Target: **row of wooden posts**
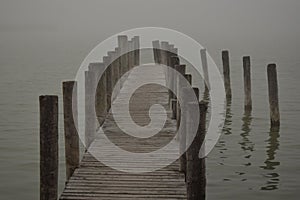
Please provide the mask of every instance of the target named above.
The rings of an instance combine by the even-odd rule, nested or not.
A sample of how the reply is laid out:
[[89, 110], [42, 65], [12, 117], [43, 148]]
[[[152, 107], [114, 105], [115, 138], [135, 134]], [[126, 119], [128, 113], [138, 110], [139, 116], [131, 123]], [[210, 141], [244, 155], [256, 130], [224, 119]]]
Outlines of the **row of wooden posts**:
[[[103, 63], [91, 63], [85, 73], [85, 111], [86, 115], [85, 122], [85, 143], [87, 149], [95, 137], [97, 120], [102, 125], [114, 99], [115, 99], [125, 80], [123, 75], [134, 67], [140, 64], [139, 36], [136, 36], [129, 42], [127, 36], [118, 36], [118, 47], [113, 51], [108, 52], [108, 56], [103, 57]], [[179, 151], [182, 156], [180, 158], [180, 171], [186, 175], [187, 193], [188, 200], [197, 199], [205, 199], [206, 178], [205, 177], [205, 158], [198, 158], [199, 150], [205, 138], [207, 102], [199, 99], [199, 89], [195, 87], [193, 90], [198, 98], [198, 102], [186, 102], [182, 105], [180, 105], [176, 95], [171, 91], [176, 91], [183, 96], [187, 93], [187, 88], [182, 88], [173, 71], [168, 68], [165, 72], [167, 86], [171, 89], [169, 93], [169, 102], [172, 113], [172, 118], [177, 120], [177, 129], [182, 128], [181, 135], [179, 135], [180, 142]], [[40, 200], [52, 200], [57, 199], [58, 167], [58, 96], [51, 96], [40, 96]], [[65, 81], [63, 84], [63, 99], [66, 165], [66, 176], [68, 180], [79, 165], [79, 139], [76, 126], [77, 122], [77, 117], [76, 102], [77, 83], [74, 81]], [[174, 69], [186, 78], [188, 82], [192, 85], [192, 74], [186, 74], [186, 65], [180, 63], [180, 59], [177, 48], [167, 42], [153, 41], [153, 51], [155, 63], [162, 64]], [[274, 63], [267, 67], [268, 77], [270, 110], [271, 122], [271, 126], [279, 126], [278, 92], [276, 66]], [[245, 100], [245, 110], [252, 110], [251, 88], [250, 57], [243, 57]], [[230, 83], [230, 74], [229, 51], [222, 51], [224, 83], [227, 99], [230, 99], [232, 95]], [[190, 142], [186, 134], [188, 133], [189, 123], [193, 123], [195, 106], [199, 106], [200, 116], [199, 127], [195, 139]], [[209, 92], [209, 87], [206, 51], [204, 48], [200, 53], [203, 68], [204, 76], [206, 80], [204, 94]], [[187, 113], [181, 113], [180, 106], [187, 106]], [[187, 141], [191, 144], [185, 153]], [[181, 117], [184, 119], [184, 123], [180, 125]], [[113, 97], [113, 90], [117, 91]], [[98, 116], [96, 120], [94, 116]]]
[[[185, 65], [179, 65], [178, 49], [171, 45], [165, 42], [153, 41], [153, 45], [155, 61], [157, 63], [166, 65], [171, 67], [176, 70], [181, 74], [191, 83], [192, 78], [191, 74], [185, 74], [186, 69]], [[269, 64], [267, 67], [268, 93], [269, 95], [270, 119], [271, 127], [279, 127], [280, 125], [279, 98], [278, 100], [278, 86], [276, 64]], [[242, 60], [243, 64], [244, 92], [244, 107], [245, 111], [252, 111], [251, 78], [251, 60], [250, 56], [244, 56]], [[232, 95], [230, 75], [230, 58], [228, 50], [223, 50], [222, 54], [223, 74], [225, 91], [227, 100], [231, 102]], [[167, 82], [167, 86], [171, 89], [170, 92], [169, 98], [172, 109], [177, 109], [178, 102], [176, 97], [171, 90], [177, 90], [178, 93], [181, 90], [176, 89], [180, 83], [176, 80], [176, 76], [169, 71], [166, 74]], [[210, 83], [208, 71], [207, 57], [206, 53], [206, 49], [201, 49], [200, 54], [202, 65], [205, 88], [203, 93], [204, 99], [208, 100], [207, 96], [209, 95]], [[176, 118], [177, 111], [174, 110], [173, 113], [174, 114], [173, 118]], [[195, 92], [199, 94], [198, 88], [194, 88]]]
[[[166, 84], [169, 89], [169, 104], [172, 111], [172, 118], [177, 120], [177, 130], [179, 133], [179, 151], [180, 155], [179, 162], [180, 162], [179, 171], [185, 174], [186, 185], [187, 189], [187, 200], [204, 200], [206, 192], [205, 158], [199, 158], [199, 151], [205, 137], [206, 116], [207, 108], [207, 102], [203, 100], [199, 102], [199, 89], [195, 87], [193, 89], [198, 99], [198, 102], [189, 102], [184, 98], [180, 105], [180, 103], [176, 96], [172, 91], [176, 91], [177, 95], [183, 97], [188, 94], [189, 88], [187, 87], [183, 87], [178, 76], [181, 75], [187, 80], [190, 85], [192, 85], [192, 75], [186, 73], [186, 64], [180, 64], [180, 58], [178, 55], [177, 49], [172, 45], [166, 42], [153, 41], [153, 51], [155, 63], [165, 65], [169, 67], [165, 70]], [[191, 123], [198, 123], [198, 131], [192, 141], [190, 141], [191, 137], [189, 137], [189, 128], [191, 127]], [[194, 121], [197, 108], [198, 105], [200, 112], [199, 122]], [[181, 108], [185, 107], [185, 113], [182, 113]], [[187, 144], [191, 144], [187, 149]], [[174, 72], [178, 72], [178, 75]]]
[[[124, 75], [134, 67], [140, 65], [140, 45], [139, 36], [134, 36], [130, 41], [126, 35], [120, 35], [118, 38], [118, 46], [114, 51], [110, 51], [103, 58], [103, 63], [90, 63], [87, 70], [84, 75], [85, 79], [85, 147], [88, 149], [94, 138], [97, 128], [97, 124], [102, 125], [111, 106], [112, 102], [117, 96], [113, 96], [113, 89], [117, 95], [125, 80]], [[54, 95], [43, 95], [39, 97], [40, 109], [40, 200], [56, 200], [58, 195], [58, 154], [59, 150], [58, 145], [58, 96]], [[64, 133], [65, 145], [66, 178], [67, 182], [79, 164], [79, 136], [77, 130], [78, 121], [77, 98], [77, 81], [65, 81], [62, 83], [63, 95]]]
[[[280, 125], [279, 98], [278, 100], [278, 88], [277, 73], [276, 64], [269, 64], [267, 67], [268, 92], [269, 97], [270, 119], [271, 128], [278, 128]], [[252, 111], [252, 106], [251, 83], [251, 61], [250, 56], [243, 56], [243, 68], [244, 90], [244, 107], [245, 111]], [[231, 100], [232, 96], [230, 76], [230, 68], [229, 55], [229, 51], [225, 50], [222, 53], [223, 71], [225, 91], [227, 100]]]
[[[206, 49], [201, 49], [200, 54], [204, 76], [204, 82], [205, 88], [203, 94], [203, 100], [199, 102], [199, 88], [193, 86], [193, 89], [198, 99], [198, 102], [182, 102], [182, 105], [179, 105], [179, 101], [172, 91], [177, 91], [177, 93], [183, 97], [187, 95], [189, 89], [181, 86], [180, 80], [173, 70], [168, 70], [172, 68], [180, 74], [184, 76], [192, 87], [192, 75], [186, 73], [186, 65], [180, 63], [180, 58], [178, 55], [178, 49], [166, 42], [153, 41], [153, 51], [155, 63], [162, 64], [170, 67], [165, 71], [167, 88], [170, 88], [169, 97], [169, 102], [172, 113], [172, 118], [177, 120], [177, 130], [181, 129], [179, 137], [180, 139], [180, 146], [179, 150], [181, 155], [180, 160], [180, 171], [184, 173], [186, 177], [187, 191], [187, 200], [205, 199], [206, 182], [205, 169], [205, 158], [199, 158], [199, 151], [204, 141], [206, 129], [206, 115], [208, 102], [209, 90], [210, 86], [209, 79]], [[276, 64], [269, 64], [267, 67], [267, 72], [269, 99], [271, 128], [278, 128], [280, 125], [279, 102], [278, 97], [278, 88]], [[251, 69], [250, 56], [243, 56], [243, 63], [244, 91], [244, 109], [248, 112], [252, 110], [251, 81]], [[231, 101], [232, 95], [230, 79], [230, 64], [229, 51], [223, 50], [222, 56], [224, 84], [227, 101]], [[195, 104], [199, 105], [200, 114], [200, 118], [198, 130], [196, 136], [193, 141], [188, 141], [189, 125], [196, 116], [193, 116], [195, 108]], [[186, 113], [181, 113], [180, 106], [186, 106]], [[186, 152], [185, 153], [186, 144], [191, 144]], [[179, 124], [183, 115], [183, 123], [184, 124]]]

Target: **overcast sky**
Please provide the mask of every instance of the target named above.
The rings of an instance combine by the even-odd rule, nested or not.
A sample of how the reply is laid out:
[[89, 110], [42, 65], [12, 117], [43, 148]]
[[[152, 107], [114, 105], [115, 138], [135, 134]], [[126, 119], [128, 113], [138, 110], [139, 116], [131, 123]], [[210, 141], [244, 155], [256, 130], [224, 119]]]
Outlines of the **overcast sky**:
[[300, 44], [300, 0], [198, 0], [194, 1], [184, 0], [64, 0], [0, 0], [0, 63], [15, 62], [21, 61], [25, 63], [38, 58], [48, 62], [54, 61], [79, 62], [97, 44], [111, 35], [127, 29], [146, 26], [154, 26], [170, 28], [187, 34], [208, 48], [209, 53], [215, 54], [220, 49], [229, 49], [239, 56], [243, 54], [263, 54], [267, 59], [276, 56], [283, 57], [287, 59], [298, 59]]

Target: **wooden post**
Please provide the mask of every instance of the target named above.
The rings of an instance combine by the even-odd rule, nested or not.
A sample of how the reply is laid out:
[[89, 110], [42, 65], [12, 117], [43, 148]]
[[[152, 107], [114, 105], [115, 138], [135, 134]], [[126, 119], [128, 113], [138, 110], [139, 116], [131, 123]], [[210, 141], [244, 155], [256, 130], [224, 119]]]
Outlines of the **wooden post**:
[[134, 45], [133, 40], [129, 41], [128, 42], [128, 70], [131, 70], [133, 68], [135, 60], [134, 62]]
[[96, 94], [95, 93], [96, 89], [95, 82], [95, 75], [93, 72], [87, 71], [85, 73], [85, 145], [87, 150], [93, 141], [95, 137], [96, 129], [96, 122], [95, 115], [96, 117], [95, 110], [95, 98]]
[[134, 66], [136, 66], [140, 65], [140, 40], [139, 36], [134, 36], [132, 40], [134, 41]]
[[248, 111], [252, 110], [252, 106], [251, 89], [251, 69], [250, 60], [250, 56], [247, 56], [243, 57], [243, 62], [244, 80], [244, 93], [245, 97], [244, 102], [244, 107], [246, 111]]
[[188, 101], [186, 97], [190, 94], [189, 93], [188, 91], [191, 89], [187, 87], [183, 87], [182, 89], [181, 87], [182, 99], [181, 108], [183, 108], [182, 116], [180, 114], [180, 121], [182, 117], [182, 119], [185, 122], [178, 126], [178, 121], [177, 124], [177, 128], [179, 135], [179, 152], [181, 156], [180, 155], [179, 162], [180, 162], [179, 171], [184, 173], [186, 176], [186, 152], [185, 154], [186, 148], [186, 131], [187, 123], [186, 125], [187, 109]]
[[58, 178], [58, 96], [39, 96], [40, 110], [40, 200], [57, 200]]
[[278, 90], [278, 86], [277, 75], [276, 64], [269, 64], [267, 68], [268, 80], [268, 87], [269, 97], [270, 111], [270, 115], [271, 127], [279, 127], [280, 125], [280, 116], [279, 109]]
[[[177, 102], [176, 111], [177, 127], [177, 131], [180, 124], [180, 105], [178, 99]], [[186, 69], [186, 65], [176, 65], [175, 68], [177, 71], [177, 72], [183, 76], [184, 76]], [[180, 96], [180, 94], [182, 86], [179, 78], [179, 74], [176, 78], [177, 85], [176, 90], [177, 88], [177, 95]]]
[[231, 91], [230, 74], [230, 68], [229, 55], [229, 51], [225, 50], [227, 51], [222, 51], [222, 55], [223, 69], [224, 83], [226, 95], [227, 99], [231, 99], [232, 96]]
[[[199, 158], [199, 151], [203, 143], [205, 138], [206, 126], [206, 121], [207, 103], [202, 101], [199, 103], [189, 103], [188, 108], [188, 113], [187, 121], [188, 119], [187, 129], [191, 123], [196, 123], [192, 120], [194, 120], [195, 111], [194, 110], [196, 105], [199, 105], [200, 113], [200, 118], [199, 127], [195, 137], [191, 144], [186, 153], [187, 155], [187, 174], [186, 178], [187, 184], [187, 200], [205, 200], [206, 192], [205, 158]], [[188, 131], [187, 134], [191, 134]]]
[[113, 73], [111, 74], [113, 74], [112, 81], [112, 88], [113, 92], [115, 89], [115, 96], [111, 97], [113, 98], [113, 101], [116, 97], [116, 96], [119, 92], [119, 88], [117, 88], [117, 83], [119, 79], [119, 72], [118, 57], [119, 51], [118, 53], [118, 49], [117, 47], [115, 51], [112, 55], [112, 69]]
[[[128, 52], [127, 54], [128, 48], [128, 37], [125, 35], [122, 35], [118, 36], [118, 45], [120, 49], [120, 58], [121, 70], [121, 74], [123, 75], [128, 71]], [[122, 81], [122, 85], [125, 80], [125, 77], [123, 76]]]
[[[190, 94], [189, 92], [190, 88], [188, 87], [183, 87], [182, 89], [181, 87], [182, 99], [182, 106], [186, 106], [183, 110], [185, 110], [185, 113], [182, 113], [182, 117], [181, 115], [180, 118], [183, 117], [183, 121], [184, 123], [179, 126], [178, 129], [179, 130], [180, 127], [180, 148], [179, 149], [181, 157], [179, 158], [180, 162], [180, 166], [179, 171], [184, 173], [185, 175], [186, 173], [187, 163], [186, 159], [186, 155], [185, 151], [186, 149], [186, 145], [187, 139], [186, 138], [187, 120], [186, 122], [187, 116], [187, 107], [188, 103], [189, 103], [186, 97]], [[198, 101], [199, 101], [199, 89], [197, 88], [193, 88], [194, 91]]]
[[116, 55], [116, 61], [115, 59], [116, 63], [116, 68], [118, 68], [118, 72], [117, 81], [120, 81], [119, 90], [120, 92], [121, 86], [122, 88], [121, 82], [120, 80], [123, 74], [122, 73], [121, 58], [121, 51], [119, 47], [117, 47], [116, 49], [115, 47]]
[[112, 72], [111, 61], [111, 57], [107, 56], [104, 56], [103, 58], [103, 62], [106, 67], [105, 73], [106, 75], [106, 89], [107, 105], [106, 103], [107, 107], [107, 110], [108, 112], [111, 106], [111, 102], [112, 88]]
[[114, 57], [115, 52], [113, 51], [108, 51], [107, 54], [109, 58], [109, 61], [107, 61], [111, 64], [109, 66], [110, 74], [110, 78], [111, 76], [110, 80], [111, 94], [113, 90], [113, 88], [115, 83], [114, 82], [115, 78], [114, 69], [115, 68], [114, 63], [115, 58]]
[[177, 99], [171, 99], [171, 111], [172, 111], [171, 115], [171, 119], [176, 119], [176, 109]]
[[209, 76], [208, 71], [208, 67], [207, 58], [206, 49], [201, 49], [200, 52], [202, 65], [203, 71], [204, 81], [205, 85], [205, 89], [204, 93], [207, 94], [209, 93], [210, 87]]
[[79, 161], [79, 138], [76, 126], [77, 124], [77, 114], [78, 116], [77, 107], [77, 85], [75, 81], [65, 81], [67, 82], [63, 82], [63, 99], [64, 119], [64, 123], [65, 149], [66, 171], [66, 176], [67, 182], [71, 176], [76, 168], [78, 167]]
[[160, 50], [161, 56], [160, 54], [161, 60], [161, 64], [163, 64], [167, 66], [168, 66], [168, 49], [169, 43], [165, 41], [162, 41], [161, 44], [161, 52]]
[[114, 100], [119, 93], [120, 91], [120, 86], [117, 86], [117, 84], [120, 78], [120, 64], [119, 66], [120, 60], [119, 58], [120, 54], [120, 50], [117, 46], [117, 48], [115, 48], [115, 53], [113, 55], [114, 64], [113, 65], [114, 76], [113, 79], [114, 77], [113, 84], [114, 82], [113, 89], [114, 90], [116, 90], [116, 94], [114, 95], [117, 95], [113, 97]]
[[[116, 97], [119, 91], [119, 88], [115, 88], [117, 83], [119, 79], [119, 61], [118, 57], [119, 53], [119, 48], [116, 48], [116, 50], [112, 52], [108, 52], [109, 60], [110, 64], [110, 68], [111, 84], [107, 86], [110, 87], [108, 90], [111, 94], [111, 100], [109, 101], [108, 99], [108, 103], [112, 103], [111, 101], [113, 101]], [[116, 90], [114, 94], [116, 96], [112, 96], [114, 90]]]
[[160, 50], [160, 44], [159, 40], [154, 40], [156, 41], [152, 41], [153, 51], [154, 61], [156, 64], [160, 64], [161, 63], [160, 58], [161, 60], [160, 55], [161, 55]]
[[171, 65], [171, 57], [176, 56], [178, 55], [176, 54], [175, 53], [175, 49], [173, 44], [169, 44], [168, 47], [168, 62], [169, 66], [173, 67]]
[[[104, 63], [90, 63], [89, 67], [89, 71], [93, 73], [95, 78], [96, 93], [95, 102], [96, 114], [100, 125], [102, 125], [106, 116], [107, 112], [107, 106], [106, 87], [106, 78], [105, 67]], [[101, 78], [100, 76], [101, 73]]]
[[[170, 89], [172, 90], [169, 90], [169, 102], [173, 100], [174, 99], [176, 100], [177, 98], [175, 94], [174, 93], [176, 90], [177, 85], [176, 80], [176, 75], [174, 71], [172, 71], [171, 75], [170, 73], [171, 79], [169, 79], [170, 81]], [[178, 56], [173, 55], [173, 56], [170, 57], [170, 62], [169, 60], [170, 66], [173, 70], [177, 70], [175, 68], [176, 65], [179, 65], [179, 60]], [[171, 106], [174, 104], [170, 103]], [[173, 110], [173, 107], [170, 108]], [[176, 111], [176, 107], [175, 105], [175, 109]], [[176, 114], [175, 115], [176, 117]]]

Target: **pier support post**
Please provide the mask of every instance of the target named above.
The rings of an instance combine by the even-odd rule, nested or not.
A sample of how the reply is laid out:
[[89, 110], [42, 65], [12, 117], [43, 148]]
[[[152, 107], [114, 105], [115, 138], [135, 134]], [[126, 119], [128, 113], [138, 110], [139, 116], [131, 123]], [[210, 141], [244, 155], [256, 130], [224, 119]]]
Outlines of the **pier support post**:
[[171, 115], [171, 119], [176, 119], [176, 109], [177, 99], [171, 99], [171, 111], [172, 111]]
[[78, 167], [79, 161], [79, 138], [76, 126], [77, 124], [77, 85], [75, 81], [65, 81], [67, 82], [63, 82], [63, 98], [64, 120], [64, 127], [65, 145], [65, 149], [66, 171], [66, 176], [67, 182], [71, 176], [76, 168]]
[[120, 73], [122, 78], [121, 83], [123, 84], [126, 78], [123, 76], [128, 70], [128, 38], [126, 35], [121, 35], [119, 36], [118, 37], [118, 45], [120, 49], [120, 63], [121, 69]]
[[[205, 200], [206, 192], [206, 181], [205, 158], [199, 158], [199, 150], [200, 150], [205, 138], [206, 127], [206, 121], [207, 103], [203, 101], [199, 102], [201, 103], [196, 102], [192, 102], [188, 104], [188, 115], [187, 119], [188, 123], [187, 126], [188, 128], [190, 123], [194, 123], [194, 112], [195, 106], [199, 105], [200, 113], [200, 118], [199, 127], [195, 137], [191, 144], [186, 153], [187, 155], [187, 174], [186, 178], [187, 184], [187, 200]], [[191, 134], [188, 132], [187, 130], [187, 134]]]
[[[176, 81], [177, 87], [176, 86], [177, 91], [177, 95], [181, 95], [180, 94], [182, 87], [182, 83], [180, 82], [180, 78], [177, 76], [181, 76], [179, 75], [180, 73], [183, 77], [184, 76], [186, 69], [186, 65], [176, 65], [175, 68], [177, 72], [178, 73], [179, 73], [176, 77]], [[180, 124], [180, 104], [178, 100], [177, 101], [176, 107], [176, 111], [177, 127], [177, 131]]]
[[[106, 81], [105, 64], [103, 63], [99, 63], [98, 73], [96, 81], [97, 82], [96, 101], [96, 112], [99, 123], [101, 125], [103, 124], [107, 114], [107, 98], [106, 91], [107, 93], [106, 85]], [[100, 74], [102, 74], [101, 76], [100, 78]]]
[[279, 109], [278, 90], [278, 86], [277, 75], [276, 64], [269, 64], [267, 68], [268, 82], [269, 101], [270, 111], [270, 115], [271, 127], [279, 127], [280, 125], [280, 116]]
[[133, 39], [130, 41], [128, 41], [128, 70], [131, 70], [134, 66], [134, 61], [135, 63], [134, 56], [134, 43]]
[[154, 61], [156, 64], [160, 64], [161, 63], [160, 59], [161, 61], [160, 54], [161, 56], [160, 49], [160, 42], [157, 40], [153, 41], [152, 40], [153, 51]]
[[186, 122], [187, 118], [187, 106], [188, 104], [187, 99], [186, 97], [188, 96], [190, 88], [186, 87], [182, 87], [184, 88], [181, 88], [182, 98], [182, 103], [181, 107], [184, 112], [181, 112], [180, 121], [182, 117], [183, 122], [184, 123], [177, 127], [177, 128], [179, 135], [179, 152], [181, 156], [180, 155], [179, 162], [179, 171], [185, 174], [186, 176], [186, 130], [187, 126]]
[[112, 72], [111, 61], [111, 57], [107, 56], [104, 56], [103, 58], [103, 62], [106, 68], [105, 72], [106, 76], [106, 95], [107, 99], [106, 102], [107, 100], [106, 106], [107, 104], [107, 113], [111, 107], [111, 103], [112, 89]]
[[58, 178], [58, 96], [39, 96], [40, 110], [40, 200], [57, 200]]
[[[186, 98], [189, 94], [190, 87], [183, 87], [182, 89], [181, 87], [182, 101], [183, 99], [182, 106], [187, 106], [182, 110], [185, 110], [185, 113], [181, 113], [180, 119], [181, 118], [183, 117], [183, 124], [182, 124], [178, 127], [180, 128], [179, 132], [180, 134], [179, 136], [180, 142], [180, 146], [179, 151], [181, 156], [179, 157], [180, 165], [179, 171], [184, 173], [186, 175], [187, 170], [187, 166], [186, 151], [185, 153], [187, 140], [186, 138], [187, 126], [187, 107], [189, 102], [187, 102], [187, 98]], [[199, 89], [197, 88], [193, 88], [195, 94], [199, 102]]]
[[115, 65], [114, 67], [115, 61], [114, 63], [115, 59], [115, 52], [113, 51], [108, 51], [107, 54], [109, 58], [108, 61], [109, 59], [110, 66], [109, 64], [110, 75], [111, 79], [110, 77], [110, 82], [111, 96], [113, 91], [114, 86], [115, 82], [114, 84], [115, 78]]
[[[169, 60], [170, 66], [174, 71], [171, 71], [170, 77], [171, 76], [169, 80], [170, 80], [170, 89], [172, 90], [169, 90], [169, 102], [172, 102], [173, 99], [177, 100], [177, 98], [175, 94], [174, 93], [176, 90], [177, 85], [176, 81], [175, 66], [178, 65], [179, 65], [179, 60], [178, 56], [177, 56], [173, 54], [174, 55], [170, 57], [170, 62]], [[173, 105], [174, 104], [170, 103], [171, 107], [171, 110], [173, 110]], [[176, 105], [174, 109], [176, 110]], [[173, 116], [176, 116], [176, 112], [175, 115]], [[168, 78], [167, 76], [166, 78]]]
[[122, 74], [121, 59], [121, 51], [119, 47], [116, 47], [115, 50], [116, 54], [115, 55], [115, 66], [117, 69], [116, 68], [117, 74], [117, 75], [115, 83], [119, 83], [117, 82], [120, 81], [117, 89], [118, 93], [116, 94], [119, 94], [121, 87], [122, 89], [121, 80]]
[[93, 141], [95, 137], [96, 129], [96, 122], [95, 115], [96, 117], [95, 109], [96, 81], [95, 75], [94, 73], [90, 71], [86, 71], [85, 74], [85, 145], [87, 150]]
[[229, 51], [225, 50], [226, 51], [222, 51], [222, 56], [223, 68], [224, 84], [226, 94], [226, 98], [229, 99], [231, 99], [232, 95], [231, 91], [230, 74], [230, 68], [229, 55]]
[[132, 40], [134, 41], [134, 66], [139, 66], [140, 64], [140, 37], [138, 36], [134, 36]]
[[246, 56], [244, 57], [243, 58], [243, 62], [244, 80], [244, 96], [245, 94], [244, 105], [245, 111], [250, 111], [252, 110], [252, 106], [251, 89], [251, 69], [250, 60], [250, 56]]
[[[95, 78], [95, 85], [96, 89], [95, 104], [96, 114], [100, 125], [102, 125], [106, 116], [107, 112], [106, 87], [106, 80], [105, 65], [102, 63], [90, 63], [89, 66], [89, 71], [93, 73]], [[100, 76], [101, 73], [101, 78]]]
[[169, 43], [165, 41], [162, 41], [161, 44], [161, 52], [160, 50], [161, 56], [160, 54], [161, 60], [161, 64], [163, 64], [167, 66], [168, 66], [168, 51]]
[[119, 92], [120, 87], [117, 87], [117, 83], [119, 79], [119, 70], [118, 61], [119, 63], [118, 58], [118, 48], [116, 48], [116, 49], [112, 56], [113, 61], [112, 66], [113, 76], [112, 81], [113, 85], [112, 83], [112, 88], [113, 92], [115, 89], [115, 93], [114, 95], [116, 96], [113, 96], [113, 100], [115, 99]]
[[201, 59], [202, 65], [204, 82], [205, 86], [204, 95], [208, 96], [209, 94], [210, 87], [209, 76], [208, 69], [207, 56], [206, 49], [201, 49], [200, 52]]

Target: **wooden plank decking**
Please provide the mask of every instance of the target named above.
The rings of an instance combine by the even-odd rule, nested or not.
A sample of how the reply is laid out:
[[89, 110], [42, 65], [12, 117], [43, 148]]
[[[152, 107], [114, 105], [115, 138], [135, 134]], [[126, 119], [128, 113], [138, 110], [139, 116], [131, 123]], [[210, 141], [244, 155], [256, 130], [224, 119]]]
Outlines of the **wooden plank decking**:
[[[86, 152], [80, 164], [68, 182], [60, 198], [61, 200], [72, 199], [80, 200], [97, 199], [115, 200], [120, 199], [168, 199], [172, 200], [177, 199], [186, 199], [186, 189], [184, 175], [178, 171], [180, 162], [176, 161], [170, 165], [154, 172], [140, 173], [134, 173], [122, 172], [111, 168], [96, 159], [89, 153]], [[106, 136], [115, 144], [119, 147], [131, 152], [142, 153], [154, 151], [164, 146], [175, 137], [175, 132], [176, 126], [175, 122], [168, 117], [167, 121], [163, 129], [156, 135], [148, 139], [133, 137], [123, 133], [116, 124], [112, 115], [110, 112], [102, 128]], [[130, 112], [133, 119], [136, 123], [142, 126], [147, 125], [150, 121], [148, 114], [150, 106], [156, 103], [163, 105], [168, 111], [168, 92], [164, 87], [153, 84], [140, 87], [130, 99]], [[128, 90], [135, 83], [142, 79], [155, 79], [155, 81], [165, 84], [165, 79], [163, 69], [158, 66], [146, 66], [141, 70], [133, 70], [128, 77], [115, 101], [113, 103], [115, 107], [124, 106], [124, 99], [128, 98]], [[155, 160], [141, 160], [137, 161], [148, 165], [155, 165], [160, 166], [160, 163]], [[170, 157], [178, 156], [178, 145], [174, 145], [172, 149], [169, 151]], [[97, 151], [97, 145], [100, 145], [101, 137], [98, 137], [91, 146], [93, 152]], [[161, 113], [157, 113], [156, 117], [164, 116]], [[123, 156], [118, 164], [122, 166]], [[126, 119], [125, 113], [115, 113], [122, 116], [123, 114]], [[111, 156], [119, 156], [112, 153], [111, 151]], [[124, 120], [124, 126], [128, 120]], [[112, 159], [110, 156], [104, 159]], [[130, 160], [130, 157], [124, 159]]]

